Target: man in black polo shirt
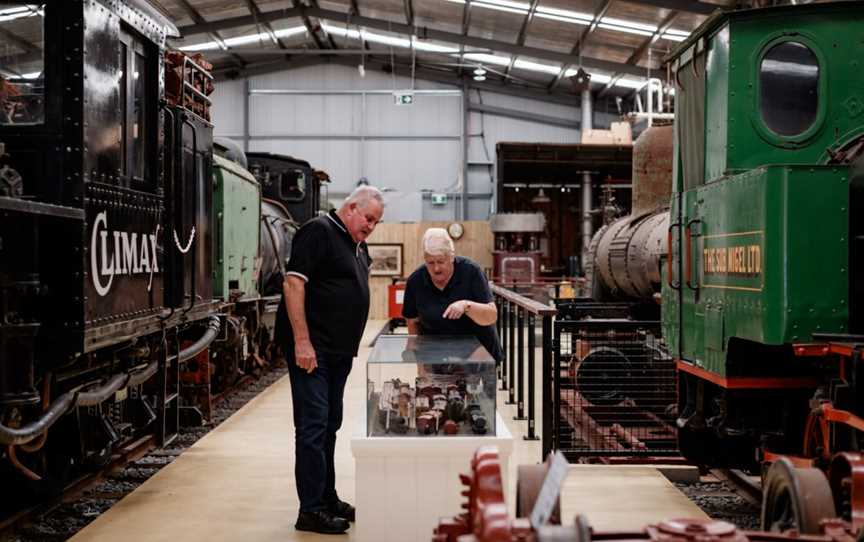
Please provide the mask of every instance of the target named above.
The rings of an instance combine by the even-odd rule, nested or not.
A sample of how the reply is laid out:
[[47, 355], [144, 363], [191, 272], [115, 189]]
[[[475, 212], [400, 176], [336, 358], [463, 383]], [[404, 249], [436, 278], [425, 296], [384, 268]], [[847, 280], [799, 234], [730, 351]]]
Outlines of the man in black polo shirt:
[[338, 498], [335, 487], [334, 457], [336, 434], [342, 423], [344, 388], [365, 327], [369, 308], [368, 272], [370, 260], [365, 240], [372, 232], [383, 215], [383, 199], [380, 191], [370, 186], [359, 186], [339, 209], [305, 223], [295, 236], [283, 286], [283, 297], [276, 320], [276, 339], [286, 352], [291, 383], [296, 446], [295, 477], [301, 507], [295, 529], [336, 535], [347, 530], [355, 515], [354, 508]]
[[496, 330], [497, 311], [487, 280], [479, 266], [468, 258], [456, 256], [453, 242], [444, 228], [430, 228], [425, 232], [422, 242], [425, 263], [416, 269], [408, 279], [403, 300], [403, 316], [406, 320], [410, 334], [447, 335], [474, 335], [498, 363], [504, 358]]

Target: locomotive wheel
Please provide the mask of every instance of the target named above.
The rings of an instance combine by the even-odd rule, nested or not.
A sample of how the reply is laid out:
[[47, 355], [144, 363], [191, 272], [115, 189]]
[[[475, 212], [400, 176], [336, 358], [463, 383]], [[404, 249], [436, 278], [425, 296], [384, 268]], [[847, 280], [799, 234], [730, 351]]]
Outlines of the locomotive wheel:
[[623, 353], [614, 348], [602, 346], [593, 349], [585, 356], [575, 369], [576, 386], [582, 396], [594, 406], [612, 406], [620, 404], [626, 397], [625, 392], [626, 386], [631, 383], [631, 362]]
[[838, 515], [847, 521], [852, 521], [854, 529], [859, 529], [859, 539], [864, 536], [864, 513], [864, 457], [859, 453], [845, 452], [835, 455], [832, 459], [828, 473], [829, 482], [835, 499]]
[[[547, 463], [537, 465], [518, 465], [517, 476], [516, 518], [525, 518], [530, 517], [539, 494], [547, 471]], [[548, 521], [549, 524], [560, 525], [560, 497], [559, 497]]]
[[770, 467], [763, 485], [763, 498], [761, 520], [762, 529], [766, 531], [782, 532], [794, 529], [803, 534], [818, 534], [820, 520], [835, 517], [835, 506], [828, 480], [821, 470], [814, 468], [796, 468], [787, 458], [781, 458]]

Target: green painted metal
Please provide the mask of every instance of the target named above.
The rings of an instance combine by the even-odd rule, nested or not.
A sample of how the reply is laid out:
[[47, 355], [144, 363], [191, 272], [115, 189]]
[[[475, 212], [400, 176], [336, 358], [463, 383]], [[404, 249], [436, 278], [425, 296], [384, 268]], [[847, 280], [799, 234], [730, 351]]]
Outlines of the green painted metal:
[[[811, 341], [813, 332], [844, 333], [848, 327], [849, 167], [828, 165], [830, 153], [864, 133], [864, 28], [862, 24], [863, 2], [845, 2], [735, 12], [714, 17], [672, 55], [673, 70], [692, 70], [692, 59], [706, 53], [705, 79], [705, 138], [681, 141], [676, 129], [674, 188], [671, 211], [673, 279], [681, 289], [662, 285], [664, 334], [675, 354], [715, 374], [727, 377], [728, 347], [731, 337], [771, 345]], [[759, 67], [767, 50], [788, 39], [808, 46], [819, 61], [819, 103], [814, 123], [795, 137], [783, 137], [769, 130], [760, 111]], [[681, 156], [689, 156], [701, 146], [705, 152], [705, 183], [686, 191]], [[675, 121], [679, 128], [689, 121], [678, 111]]]
[[214, 209], [215, 215], [214, 296], [226, 300], [243, 300], [258, 297], [258, 275], [260, 264], [258, 260], [258, 251], [260, 234], [261, 194], [260, 185], [250, 173], [235, 163], [214, 154]]

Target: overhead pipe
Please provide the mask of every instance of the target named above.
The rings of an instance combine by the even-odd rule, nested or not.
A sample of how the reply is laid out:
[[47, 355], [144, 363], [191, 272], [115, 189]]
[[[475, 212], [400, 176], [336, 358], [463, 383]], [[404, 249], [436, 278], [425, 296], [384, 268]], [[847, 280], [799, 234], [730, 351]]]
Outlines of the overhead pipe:
[[[159, 370], [159, 361], [154, 361], [139, 371], [115, 375], [106, 383], [94, 390], [86, 391], [71, 391], [67, 392], [54, 401], [45, 413], [38, 419], [20, 428], [10, 428], [0, 423], [0, 445], [18, 445], [30, 442], [45, 432], [61, 417], [74, 408], [81, 406], [97, 406], [112, 396], [119, 390], [126, 387], [140, 385], [153, 376]], [[198, 341], [167, 359], [169, 363], [178, 359], [182, 362], [194, 357], [206, 348], [216, 337], [221, 327], [221, 322], [218, 316], [212, 316], [207, 323], [207, 330]]]

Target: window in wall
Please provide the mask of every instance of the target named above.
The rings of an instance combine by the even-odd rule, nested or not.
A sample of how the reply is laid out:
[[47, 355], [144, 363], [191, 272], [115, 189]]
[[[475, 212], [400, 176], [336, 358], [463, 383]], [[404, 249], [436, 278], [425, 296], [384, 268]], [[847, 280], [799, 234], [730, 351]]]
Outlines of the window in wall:
[[801, 134], [811, 127], [817, 118], [819, 103], [818, 93], [820, 70], [818, 60], [812, 50], [802, 43], [791, 41], [786, 41], [774, 46], [763, 56], [760, 66], [760, 109], [763, 121], [770, 130], [781, 136], [795, 136]]

